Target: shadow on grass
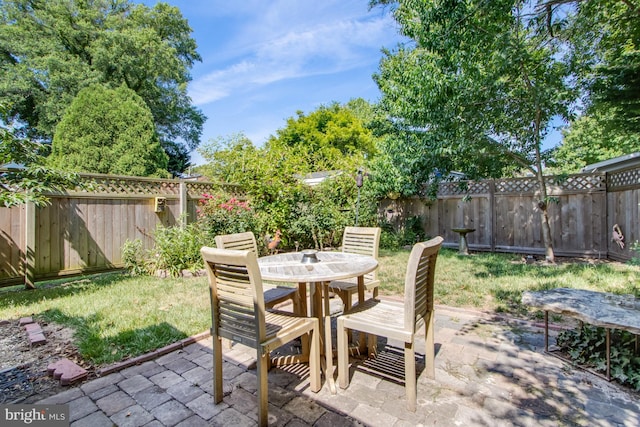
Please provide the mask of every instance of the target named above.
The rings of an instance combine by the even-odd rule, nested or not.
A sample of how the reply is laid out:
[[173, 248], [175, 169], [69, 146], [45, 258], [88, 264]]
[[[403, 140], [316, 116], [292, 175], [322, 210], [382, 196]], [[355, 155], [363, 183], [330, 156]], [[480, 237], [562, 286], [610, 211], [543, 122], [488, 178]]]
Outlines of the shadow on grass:
[[127, 330], [114, 335], [105, 334], [102, 316], [95, 314], [83, 317], [69, 316], [57, 309], [50, 309], [41, 313], [43, 320], [74, 329], [74, 343], [77, 347], [83, 359], [97, 365], [109, 364], [147, 353], [178, 341], [187, 337], [186, 333], [177, 329], [167, 322], [162, 322], [142, 328]]
[[80, 292], [88, 294], [99, 290], [104, 287], [114, 285], [126, 280], [131, 280], [131, 277], [125, 273], [119, 272], [117, 273], [106, 273], [78, 278], [79, 277], [51, 281], [41, 282], [36, 285], [36, 289], [27, 290], [23, 286], [1, 289], [0, 292], [0, 309], [8, 307], [10, 305], [25, 305], [34, 304], [44, 300], [51, 300], [65, 297], [76, 294]]

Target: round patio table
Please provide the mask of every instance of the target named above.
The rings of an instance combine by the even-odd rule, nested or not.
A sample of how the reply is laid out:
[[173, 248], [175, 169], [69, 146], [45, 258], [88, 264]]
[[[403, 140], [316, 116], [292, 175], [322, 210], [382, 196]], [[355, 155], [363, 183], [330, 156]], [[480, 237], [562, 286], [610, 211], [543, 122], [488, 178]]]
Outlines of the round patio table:
[[295, 252], [291, 253], [283, 253], [259, 258], [258, 262], [263, 280], [279, 282], [297, 283], [303, 309], [307, 313], [306, 300], [306, 285], [310, 284], [310, 296], [311, 306], [310, 315], [320, 319], [321, 339], [324, 335], [324, 352], [323, 369], [331, 391], [334, 395], [337, 391], [335, 384], [334, 373], [329, 294], [329, 283], [333, 281], [357, 277], [358, 287], [358, 302], [364, 302], [364, 275], [373, 271], [379, 266], [376, 259], [372, 257], [354, 254], [338, 252], [316, 252], [317, 262], [313, 263], [303, 263], [303, 252]]

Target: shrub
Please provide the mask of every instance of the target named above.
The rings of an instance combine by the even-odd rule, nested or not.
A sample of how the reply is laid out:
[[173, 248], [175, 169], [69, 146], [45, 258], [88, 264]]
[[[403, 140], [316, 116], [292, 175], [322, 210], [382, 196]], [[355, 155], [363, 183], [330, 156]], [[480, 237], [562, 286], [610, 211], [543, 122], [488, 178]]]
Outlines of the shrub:
[[155, 242], [155, 246], [150, 252], [149, 264], [151, 273], [160, 270], [166, 270], [173, 276], [179, 276], [183, 270], [195, 271], [204, 267], [200, 252], [201, 247], [205, 245], [205, 235], [197, 223], [193, 223], [183, 227], [178, 226], [166, 227], [159, 225], [154, 234]]
[[139, 238], [134, 240], [127, 240], [123, 246], [122, 251], [122, 257], [125, 268], [134, 276], [143, 275], [148, 273], [147, 265], [147, 261], [143, 247], [143, 243]]
[[224, 193], [216, 194], [203, 194], [198, 211], [198, 224], [203, 231], [208, 241], [212, 242], [215, 236], [221, 234], [228, 234], [251, 231], [255, 234], [259, 234], [257, 227], [257, 219], [255, 214], [248, 201], [243, 201]]

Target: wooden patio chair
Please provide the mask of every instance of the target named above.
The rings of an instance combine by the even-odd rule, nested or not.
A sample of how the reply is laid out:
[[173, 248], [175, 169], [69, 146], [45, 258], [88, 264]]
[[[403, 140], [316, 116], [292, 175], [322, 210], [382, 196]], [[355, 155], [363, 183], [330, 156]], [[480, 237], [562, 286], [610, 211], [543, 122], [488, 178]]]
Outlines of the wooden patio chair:
[[[351, 253], [369, 256], [378, 259], [380, 237], [382, 230], [378, 227], [346, 227], [343, 234], [342, 248], [342, 252]], [[330, 290], [340, 297], [344, 305], [344, 312], [347, 313], [352, 306], [352, 296], [358, 292], [357, 278], [331, 282], [329, 286]], [[379, 282], [376, 269], [372, 272], [365, 275], [364, 279], [365, 291], [371, 291], [373, 298], [377, 298]]]
[[338, 376], [339, 386], [344, 389], [349, 386], [349, 352], [348, 335], [349, 331], [358, 331], [404, 342], [405, 385], [408, 409], [415, 413], [417, 386], [415, 352], [414, 346], [415, 336], [421, 327], [425, 325], [425, 370], [429, 378], [435, 378], [434, 357], [434, 316], [433, 293], [436, 259], [444, 238], [439, 236], [426, 242], [417, 243], [413, 248], [409, 258], [405, 280], [404, 303], [371, 299], [362, 304], [355, 305], [350, 312], [337, 318]]
[[[297, 287], [280, 286], [272, 284], [263, 283], [265, 305], [267, 309], [272, 309], [278, 304], [285, 302], [290, 299], [293, 305], [293, 312], [300, 315], [306, 315], [306, 313], [301, 313], [303, 307]], [[216, 236], [214, 240], [217, 248], [236, 250], [251, 250], [258, 255], [258, 249], [255, 237], [252, 232], [243, 232], [239, 233], [220, 235]]]
[[309, 357], [310, 391], [318, 392], [321, 386], [320, 345], [320, 327], [318, 318], [297, 316], [291, 313], [266, 311], [261, 276], [255, 252], [248, 250], [232, 250], [204, 247], [201, 250], [209, 280], [212, 317], [211, 334], [213, 338], [213, 391], [214, 401], [217, 405], [223, 400], [222, 345], [222, 337], [255, 348], [257, 355], [257, 379], [258, 421], [261, 426], [268, 425], [268, 372], [270, 360], [270, 352], [299, 337], [309, 345], [302, 352]]

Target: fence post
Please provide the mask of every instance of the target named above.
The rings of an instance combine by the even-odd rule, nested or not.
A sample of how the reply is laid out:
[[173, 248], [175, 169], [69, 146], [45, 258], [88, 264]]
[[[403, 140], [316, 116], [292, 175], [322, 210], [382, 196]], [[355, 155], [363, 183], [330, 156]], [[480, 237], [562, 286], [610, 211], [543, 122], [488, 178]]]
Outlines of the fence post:
[[26, 202], [25, 207], [25, 257], [24, 262], [25, 274], [24, 278], [25, 288], [30, 289], [35, 289], [35, 257], [36, 238], [35, 234], [36, 228], [36, 205], [32, 202]]
[[180, 195], [179, 202], [179, 216], [180, 226], [183, 227], [187, 225], [189, 221], [188, 220], [188, 198], [187, 183], [183, 180], [180, 181], [179, 191]]
[[491, 226], [490, 235], [490, 249], [492, 253], [495, 252], [496, 242], [497, 226], [496, 207], [495, 192], [496, 184], [495, 186], [496, 180], [492, 179], [488, 181], [489, 195], [489, 202], [491, 219], [490, 222]]

